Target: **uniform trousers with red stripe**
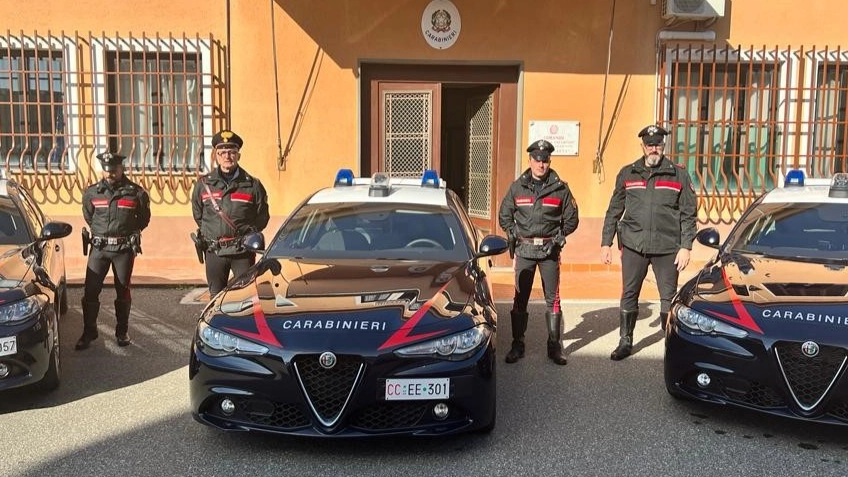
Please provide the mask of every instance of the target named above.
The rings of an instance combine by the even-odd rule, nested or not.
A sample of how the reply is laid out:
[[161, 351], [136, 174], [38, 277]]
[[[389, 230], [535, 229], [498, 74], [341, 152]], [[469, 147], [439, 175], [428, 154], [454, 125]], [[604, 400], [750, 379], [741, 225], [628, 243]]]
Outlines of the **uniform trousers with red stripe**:
[[644, 254], [623, 246], [621, 260], [623, 289], [619, 308], [624, 311], [637, 311], [639, 298], [649, 265], [652, 267], [657, 284], [661, 302], [660, 313], [669, 312], [671, 300], [676, 291], [679, 273], [675, 264], [676, 253], [664, 254]]
[[255, 262], [255, 254], [252, 252], [245, 252], [237, 255], [219, 256], [210, 250], [205, 253], [205, 266], [207, 281], [210, 293], [210, 297], [214, 297], [217, 293], [224, 289], [229, 279], [231, 270], [235, 278], [250, 268]]
[[514, 265], [515, 269], [515, 292], [512, 312], [526, 313], [527, 308], [533, 285], [536, 269], [538, 268], [541, 279], [548, 313], [561, 313], [559, 285], [560, 275], [560, 254], [557, 250], [546, 259], [530, 259], [516, 256]]

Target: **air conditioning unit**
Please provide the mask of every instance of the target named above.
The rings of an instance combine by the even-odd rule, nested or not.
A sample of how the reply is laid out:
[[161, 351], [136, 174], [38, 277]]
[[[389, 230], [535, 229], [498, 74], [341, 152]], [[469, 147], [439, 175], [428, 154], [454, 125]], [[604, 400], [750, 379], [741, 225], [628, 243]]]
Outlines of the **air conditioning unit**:
[[694, 20], [706, 20], [724, 16], [725, 12], [725, 4], [726, 0], [662, 0], [662, 18], [667, 19]]

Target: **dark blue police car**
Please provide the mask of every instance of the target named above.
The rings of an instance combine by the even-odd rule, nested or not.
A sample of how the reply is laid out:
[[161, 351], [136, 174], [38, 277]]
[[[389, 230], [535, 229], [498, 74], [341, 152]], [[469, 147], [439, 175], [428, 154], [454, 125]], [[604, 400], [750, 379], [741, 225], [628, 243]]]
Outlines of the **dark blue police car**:
[[[480, 237], [457, 196], [432, 171], [417, 179], [397, 179], [378, 172], [371, 180], [356, 178], [347, 170], [340, 172], [334, 186], [316, 192], [294, 210], [269, 245], [258, 263], [214, 298], [200, 316], [190, 358], [190, 389], [192, 413], [199, 422], [225, 430], [250, 430], [314, 436], [435, 435], [494, 428], [496, 416], [495, 387], [496, 312], [486, 274], [491, 256], [508, 250], [506, 239], [494, 235]], [[247, 247], [260, 251], [264, 246], [258, 233], [245, 239]]]
[[712, 228], [701, 230], [696, 237], [700, 243], [718, 250], [717, 254], [694, 278], [683, 285], [673, 302], [666, 332], [664, 368], [667, 391], [674, 396], [737, 406], [772, 414], [813, 421], [848, 425], [848, 234], [848, 174], [836, 174], [828, 184], [805, 179], [802, 171], [791, 171], [787, 176], [785, 186], [768, 192], [749, 207], [722, 243], [718, 233]]

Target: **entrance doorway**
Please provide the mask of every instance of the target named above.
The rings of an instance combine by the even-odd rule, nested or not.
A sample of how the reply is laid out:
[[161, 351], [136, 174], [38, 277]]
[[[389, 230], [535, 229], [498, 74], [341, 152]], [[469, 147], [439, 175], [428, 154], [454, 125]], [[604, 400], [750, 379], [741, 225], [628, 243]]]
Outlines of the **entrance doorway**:
[[494, 66], [362, 64], [361, 68], [362, 154], [361, 175], [385, 171], [397, 176], [417, 176], [427, 169], [435, 169], [451, 189], [462, 199], [478, 229], [483, 233], [501, 233], [497, 223], [499, 202], [514, 179], [516, 152], [518, 65]]

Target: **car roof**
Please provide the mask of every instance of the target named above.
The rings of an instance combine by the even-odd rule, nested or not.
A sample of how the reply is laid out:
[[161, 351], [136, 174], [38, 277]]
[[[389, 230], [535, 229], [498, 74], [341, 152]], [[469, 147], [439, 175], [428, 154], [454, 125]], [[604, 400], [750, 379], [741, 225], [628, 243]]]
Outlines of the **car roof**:
[[830, 179], [825, 180], [807, 179], [805, 185], [801, 186], [786, 186], [774, 189], [768, 192], [763, 199], [761, 203], [848, 203], [848, 197], [829, 197], [830, 185]]
[[446, 181], [439, 179], [438, 188], [434, 184], [422, 185], [422, 179], [404, 178], [389, 178], [389, 193], [385, 196], [373, 196], [369, 194], [371, 187], [372, 178], [354, 178], [351, 185], [340, 184], [322, 189], [315, 193], [306, 203], [311, 204], [346, 203], [356, 202], [361, 203], [389, 203], [419, 205], [429, 205], [443, 207], [448, 206]]

